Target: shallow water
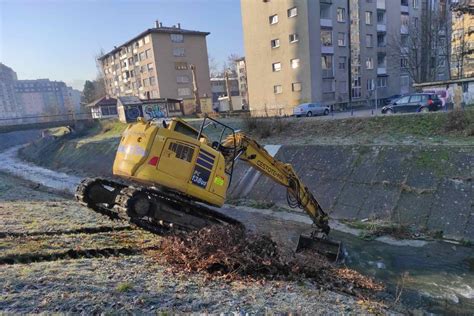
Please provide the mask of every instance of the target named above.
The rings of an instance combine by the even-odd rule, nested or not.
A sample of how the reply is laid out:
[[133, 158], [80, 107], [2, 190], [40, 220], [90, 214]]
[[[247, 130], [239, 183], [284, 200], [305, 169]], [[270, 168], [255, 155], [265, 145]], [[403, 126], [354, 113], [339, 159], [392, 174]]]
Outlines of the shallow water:
[[347, 253], [346, 262], [348, 266], [382, 281], [388, 285], [389, 290], [396, 295], [401, 292], [400, 298], [406, 304], [412, 307], [420, 308], [433, 313], [450, 314], [474, 314], [474, 248], [462, 246], [440, 241], [430, 242], [421, 247], [396, 246], [376, 241], [364, 241], [354, 236], [334, 231], [332, 238], [340, 240], [344, 243]]
[[21, 160], [17, 157], [18, 151], [25, 145], [20, 145], [8, 149], [0, 153], [0, 171], [6, 172], [15, 176], [20, 177], [56, 190], [63, 191], [70, 193], [74, 193], [76, 187], [81, 180], [79, 177], [74, 176], [40, 167]]

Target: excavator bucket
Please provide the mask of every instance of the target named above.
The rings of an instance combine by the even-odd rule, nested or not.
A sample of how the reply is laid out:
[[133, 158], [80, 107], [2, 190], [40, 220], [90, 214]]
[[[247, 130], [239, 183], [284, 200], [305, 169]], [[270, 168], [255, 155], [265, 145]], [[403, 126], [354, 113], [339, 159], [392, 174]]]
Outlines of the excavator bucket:
[[325, 256], [331, 260], [337, 263], [342, 261], [344, 257], [343, 247], [341, 242], [332, 240], [325, 238], [320, 238], [301, 234], [297, 245], [296, 252], [308, 250], [314, 251], [321, 254]]

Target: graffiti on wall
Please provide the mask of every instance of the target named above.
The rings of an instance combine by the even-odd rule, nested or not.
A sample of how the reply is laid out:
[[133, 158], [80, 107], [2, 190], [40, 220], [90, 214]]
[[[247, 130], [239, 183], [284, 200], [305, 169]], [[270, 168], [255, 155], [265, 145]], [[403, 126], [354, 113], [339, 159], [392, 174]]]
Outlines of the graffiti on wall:
[[147, 120], [158, 119], [162, 118], [167, 117], [165, 105], [163, 104], [147, 104], [143, 106], [143, 110], [145, 117]]

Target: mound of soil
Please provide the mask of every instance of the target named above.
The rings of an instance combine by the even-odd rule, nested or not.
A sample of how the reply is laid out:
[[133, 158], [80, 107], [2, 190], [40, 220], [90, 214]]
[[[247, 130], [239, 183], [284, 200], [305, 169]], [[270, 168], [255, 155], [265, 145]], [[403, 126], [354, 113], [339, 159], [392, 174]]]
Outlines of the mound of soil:
[[194, 232], [169, 236], [164, 239], [160, 256], [166, 260], [175, 272], [202, 272], [207, 274], [209, 278], [220, 278], [228, 280], [259, 280], [263, 279], [276, 280], [292, 280], [311, 279], [325, 288], [344, 292], [361, 297], [365, 297], [379, 291], [383, 290], [383, 286], [373, 280], [350, 269], [338, 267], [319, 254], [309, 251], [295, 254], [290, 258], [285, 258], [279, 253], [277, 244], [268, 237], [247, 232], [243, 229], [238, 227], [213, 226]]

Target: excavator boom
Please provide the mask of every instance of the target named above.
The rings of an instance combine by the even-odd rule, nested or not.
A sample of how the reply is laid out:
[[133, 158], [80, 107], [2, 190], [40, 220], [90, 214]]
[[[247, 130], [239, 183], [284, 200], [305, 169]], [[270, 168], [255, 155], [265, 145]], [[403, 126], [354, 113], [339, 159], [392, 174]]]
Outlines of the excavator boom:
[[232, 160], [235, 155], [230, 154], [237, 151], [237, 157], [281, 185], [287, 188], [287, 202], [290, 207], [303, 209], [313, 221], [316, 228], [308, 235], [301, 235], [297, 247], [297, 252], [306, 249], [313, 249], [335, 260], [336, 261], [342, 257], [342, 248], [340, 242], [332, 241], [327, 237], [330, 231], [328, 215], [323, 210], [313, 195], [300, 179], [291, 165], [280, 161], [272, 156], [260, 145], [252, 138], [241, 132], [237, 132], [228, 136], [221, 144], [222, 151], [226, 160], [226, 164], [233, 164]]

